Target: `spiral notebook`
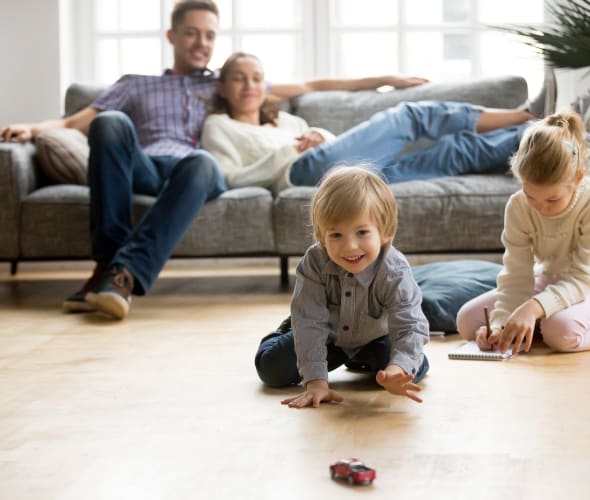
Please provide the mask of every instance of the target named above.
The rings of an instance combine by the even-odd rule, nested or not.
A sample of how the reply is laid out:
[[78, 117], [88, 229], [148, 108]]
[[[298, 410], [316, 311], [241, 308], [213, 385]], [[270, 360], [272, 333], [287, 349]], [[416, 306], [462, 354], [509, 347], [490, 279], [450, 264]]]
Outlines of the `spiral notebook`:
[[475, 341], [470, 341], [463, 344], [456, 349], [448, 353], [449, 359], [470, 360], [480, 360], [501, 361], [510, 358], [512, 355], [512, 350], [510, 349], [503, 353], [499, 351], [484, 351], [480, 350]]

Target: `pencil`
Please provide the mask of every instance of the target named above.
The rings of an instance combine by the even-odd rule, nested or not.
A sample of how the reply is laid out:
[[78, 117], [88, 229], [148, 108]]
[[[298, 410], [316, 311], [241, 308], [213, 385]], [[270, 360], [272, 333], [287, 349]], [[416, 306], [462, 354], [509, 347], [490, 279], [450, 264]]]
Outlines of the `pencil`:
[[491, 334], [491, 329], [490, 324], [489, 317], [488, 306], [484, 307], [484, 313], [486, 325], [486, 329], [487, 337], [489, 338]]

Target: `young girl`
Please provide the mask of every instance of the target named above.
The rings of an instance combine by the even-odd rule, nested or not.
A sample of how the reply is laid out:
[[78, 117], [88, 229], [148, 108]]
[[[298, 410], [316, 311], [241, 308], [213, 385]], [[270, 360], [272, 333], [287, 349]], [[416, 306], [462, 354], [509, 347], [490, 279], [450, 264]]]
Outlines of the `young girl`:
[[[268, 88], [261, 62], [251, 54], [237, 53], [230, 56], [221, 69], [214, 108], [204, 123], [201, 139], [202, 146], [216, 158], [229, 187], [262, 186], [278, 191], [293, 184], [314, 186], [331, 167], [346, 163], [371, 162], [388, 183], [469, 173], [486, 172], [507, 166], [509, 158], [517, 148], [525, 123], [535, 117], [524, 109], [503, 110], [487, 109], [467, 103], [437, 102], [405, 103], [376, 114], [371, 118], [335, 138], [328, 131], [309, 127], [303, 119], [285, 112], [270, 112], [263, 106]], [[431, 146], [404, 154], [403, 148], [424, 136], [437, 141]], [[378, 86], [380, 79], [368, 79]]]
[[[502, 238], [505, 249], [502, 269], [497, 280], [497, 289], [482, 295], [465, 304], [458, 313], [457, 322], [459, 333], [466, 339], [475, 339], [481, 349], [498, 349], [503, 352], [512, 346], [513, 352], [530, 349], [537, 325], [546, 344], [557, 351], [567, 352], [587, 350], [590, 346], [590, 186], [585, 174], [586, 149], [583, 123], [576, 113], [564, 112], [549, 116], [533, 125], [525, 132], [519, 148], [512, 160], [512, 171], [523, 187], [509, 199], [505, 212], [505, 225]], [[491, 332], [489, 337], [484, 326], [484, 306], [492, 311], [490, 316]]]
[[387, 185], [375, 174], [358, 166], [333, 169], [322, 181], [312, 201], [311, 213], [316, 243], [309, 248], [298, 267], [291, 307], [292, 330], [288, 323], [262, 340], [255, 359], [256, 368], [262, 381], [275, 388], [303, 383], [305, 391], [282, 402], [292, 407], [318, 406], [323, 401], [342, 401], [342, 397], [329, 388], [328, 372], [349, 361], [365, 366], [376, 375], [376, 381], [390, 393], [405, 396], [421, 403], [418, 383], [428, 371], [428, 362], [422, 350], [429, 337], [428, 323], [421, 310], [421, 295], [406, 258], [391, 245], [397, 228], [397, 205]]

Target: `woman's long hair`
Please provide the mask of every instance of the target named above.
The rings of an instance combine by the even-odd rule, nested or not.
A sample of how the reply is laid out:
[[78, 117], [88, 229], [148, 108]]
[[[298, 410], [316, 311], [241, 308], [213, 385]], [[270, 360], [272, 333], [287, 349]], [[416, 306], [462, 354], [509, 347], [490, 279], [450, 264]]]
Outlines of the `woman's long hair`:
[[[231, 70], [233, 65], [241, 58], [249, 58], [254, 59], [260, 62], [259, 58], [252, 54], [241, 52], [236, 52], [227, 58], [219, 72], [219, 81], [222, 85], [227, 81], [228, 75]], [[260, 125], [268, 124], [277, 125], [276, 121], [278, 116], [279, 109], [277, 105], [265, 99], [260, 109]], [[212, 107], [210, 111], [211, 114], [227, 114], [231, 117], [232, 115], [228, 101], [217, 92], [215, 92], [213, 99]]]

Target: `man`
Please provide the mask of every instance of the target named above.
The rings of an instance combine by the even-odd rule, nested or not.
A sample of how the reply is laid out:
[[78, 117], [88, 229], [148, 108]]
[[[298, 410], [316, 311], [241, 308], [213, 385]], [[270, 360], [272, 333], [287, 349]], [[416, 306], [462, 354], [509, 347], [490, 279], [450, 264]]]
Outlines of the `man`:
[[[161, 76], [126, 75], [109, 88], [88, 107], [69, 117], [33, 124], [12, 125], [0, 130], [3, 140], [28, 141], [45, 130], [63, 127], [77, 129], [88, 135], [90, 150], [88, 176], [90, 191], [90, 207], [92, 255], [96, 265], [92, 275], [82, 288], [66, 299], [63, 305], [65, 311], [73, 312], [98, 310], [120, 320], [128, 315], [132, 294], [143, 295], [148, 291], [179, 241], [204, 204], [222, 193], [226, 188], [224, 180], [212, 156], [199, 148], [200, 131], [216, 86], [217, 74], [207, 68], [214, 47], [219, 24], [219, 12], [215, 3], [207, 0], [183, 0], [175, 4], [167, 37], [174, 49], [174, 65]], [[355, 90], [389, 84], [399, 87], [421, 84], [426, 80], [418, 78], [403, 78], [391, 77], [352, 80], [325, 80], [297, 84], [272, 86], [271, 94], [282, 100], [310, 91], [336, 89]], [[132, 224], [132, 197], [134, 193], [153, 195], [157, 200], [135, 228]]]

